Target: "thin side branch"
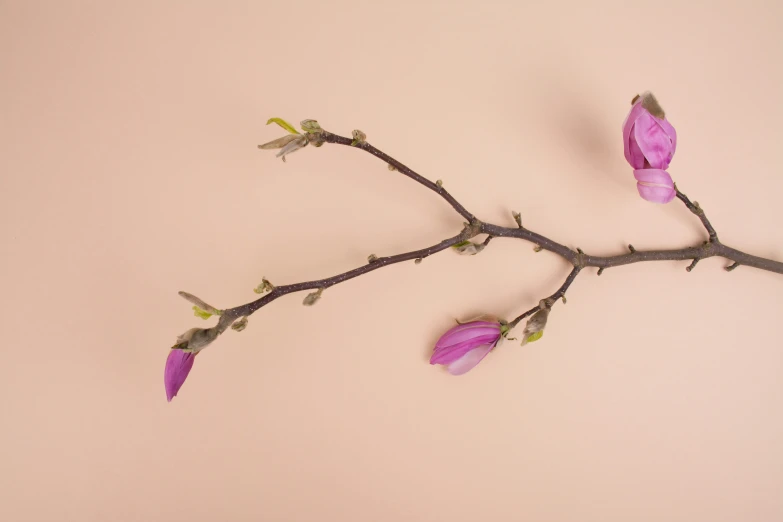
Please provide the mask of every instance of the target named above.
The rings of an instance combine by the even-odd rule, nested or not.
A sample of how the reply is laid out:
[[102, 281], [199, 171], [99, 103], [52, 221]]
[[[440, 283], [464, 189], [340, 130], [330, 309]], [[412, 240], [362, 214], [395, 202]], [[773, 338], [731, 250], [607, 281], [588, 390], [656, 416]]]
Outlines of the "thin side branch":
[[423, 249], [387, 257], [379, 257], [373, 262], [343, 273], [324, 279], [279, 286], [274, 287], [271, 292], [252, 302], [223, 311], [224, 315], [229, 315], [238, 317], [250, 315], [272, 301], [287, 294], [308, 290], [317, 290], [326, 289], [348, 280], [373, 271], [386, 266], [406, 261], [422, 259], [476, 236], [476, 227], [466, 227], [461, 233], [432, 246]]
[[[549, 308], [556, 303], [558, 299], [562, 298], [565, 299], [565, 294], [566, 292], [582, 269], [581, 267], [575, 266], [571, 271], [564, 282], [558, 290], [547, 298], [543, 300]], [[542, 305], [540, 304], [528, 310], [517, 317], [509, 323], [509, 330], [514, 328], [520, 322], [527, 317], [532, 315], [541, 309], [542, 309]]]
[[354, 145], [353, 139], [323, 131], [321, 135], [322, 139], [327, 143], [331, 143], [349, 146], [363, 150], [379, 158], [386, 163], [394, 167], [398, 171], [421, 184], [440, 195], [444, 199], [462, 216], [470, 222], [476, 218], [462, 205], [440, 184], [432, 182], [417, 173], [405, 165], [366, 142], [361, 142]]
[[681, 200], [691, 212], [697, 216], [701, 221], [708, 233], [710, 242], [718, 242], [717, 233], [707, 218], [704, 211], [697, 202], [691, 202], [688, 197], [677, 189], [675, 184], [676, 197]]

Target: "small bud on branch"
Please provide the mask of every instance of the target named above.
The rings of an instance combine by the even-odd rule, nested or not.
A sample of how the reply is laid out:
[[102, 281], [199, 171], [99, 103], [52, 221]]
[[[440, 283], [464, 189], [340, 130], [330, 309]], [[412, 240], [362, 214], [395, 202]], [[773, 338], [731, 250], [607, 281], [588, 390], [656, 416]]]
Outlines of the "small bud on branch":
[[275, 286], [270, 283], [266, 278], [262, 278], [262, 281], [253, 291], [258, 294], [262, 294], [266, 292], [270, 292], [274, 290]]
[[303, 301], [303, 305], [307, 306], [311, 306], [315, 304], [321, 297], [322, 293], [324, 289], [320, 288], [315, 292], [310, 293], [305, 297]]

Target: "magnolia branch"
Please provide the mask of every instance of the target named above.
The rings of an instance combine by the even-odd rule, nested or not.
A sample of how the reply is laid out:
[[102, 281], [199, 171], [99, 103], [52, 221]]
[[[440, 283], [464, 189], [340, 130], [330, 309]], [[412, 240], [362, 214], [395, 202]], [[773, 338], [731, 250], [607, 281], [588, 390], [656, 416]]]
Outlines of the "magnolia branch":
[[250, 303], [224, 311], [235, 316], [247, 316], [253, 313], [270, 302], [284, 295], [296, 292], [313, 289], [317, 291], [318, 298], [323, 290], [335, 285], [386, 266], [406, 261], [419, 261], [436, 253], [449, 248], [474, 236], [474, 229], [468, 226], [459, 234], [430, 247], [406, 253], [385, 257], [373, 258], [365, 265], [329, 278], [275, 287], [263, 297]]
[[206, 329], [194, 329], [181, 336], [176, 348], [197, 351], [213, 340], [230, 326], [236, 330], [243, 330], [247, 317], [276, 299], [284, 295], [307, 290], [316, 290], [305, 297], [304, 304], [311, 305], [319, 300], [324, 290], [346, 281], [389, 265], [410, 261], [418, 263], [425, 258], [452, 247], [459, 247], [478, 235], [487, 234], [486, 240], [481, 244], [471, 243], [474, 247], [472, 253], [479, 253], [492, 238], [503, 237], [522, 239], [534, 243], [536, 251], [545, 250], [564, 258], [573, 268], [560, 288], [551, 295], [507, 324], [508, 331], [524, 319], [541, 310], [548, 310], [561, 298], [565, 301], [566, 291], [585, 267], [597, 267], [599, 276], [606, 269], [634, 263], [657, 261], [691, 261], [686, 270], [691, 271], [700, 260], [711, 257], [723, 257], [733, 263], [725, 268], [728, 272], [741, 265], [783, 274], [783, 263], [743, 252], [723, 244], [699, 204], [677, 190], [676, 195], [692, 213], [698, 217], [706, 230], [708, 238], [701, 245], [667, 250], [637, 250], [629, 244], [629, 252], [612, 256], [590, 256], [579, 249], [574, 250], [543, 235], [523, 227], [519, 214], [513, 213], [517, 227], [507, 227], [480, 221], [443, 187], [440, 181], [432, 182], [400, 162], [366, 142], [363, 133], [354, 130], [354, 139], [333, 134], [319, 128], [315, 131], [291, 138], [287, 137], [275, 141], [283, 143], [283, 160], [287, 149], [293, 144], [298, 146], [289, 149], [289, 153], [310, 143], [317, 146], [327, 143], [343, 145], [363, 150], [387, 163], [390, 171], [396, 170], [436, 193], [467, 221], [458, 234], [429, 247], [414, 251], [385, 257], [370, 256], [366, 264], [335, 276], [317, 280], [279, 286], [275, 286], [265, 280], [258, 290], [266, 295], [246, 304], [225, 310], [218, 310], [192, 295], [181, 292], [184, 297], [194, 303], [198, 313], [206, 312], [201, 316], [220, 315], [218, 326]]

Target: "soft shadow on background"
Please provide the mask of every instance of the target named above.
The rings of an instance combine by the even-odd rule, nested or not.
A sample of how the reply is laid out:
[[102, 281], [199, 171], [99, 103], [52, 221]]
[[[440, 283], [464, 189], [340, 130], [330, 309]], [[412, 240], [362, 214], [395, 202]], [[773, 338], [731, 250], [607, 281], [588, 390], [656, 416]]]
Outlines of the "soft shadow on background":
[[439, 334], [457, 319], [484, 313], [513, 317], [555, 290], [568, 270], [560, 259], [519, 241], [496, 238], [482, 254], [468, 259], [445, 252], [417, 264], [398, 264], [331, 288], [316, 307], [301, 307], [302, 294], [283, 297], [251, 317], [247, 331], [227, 334], [200, 355], [178, 398], [167, 404], [162, 381], [165, 355], [179, 333], [202, 323], [176, 292], [187, 289], [221, 308], [248, 302], [262, 276], [280, 284], [331, 276], [381, 256], [428, 246], [458, 232], [463, 220], [438, 198], [361, 151], [331, 146], [297, 152], [285, 164], [255, 147], [280, 135], [267, 118], [314, 119], [342, 135], [362, 128], [370, 142], [447, 188], [479, 218], [512, 226], [511, 210], [521, 211], [525, 225], [565, 244], [599, 254], [619, 253], [628, 242], [639, 248], [681, 247], [704, 239], [697, 222], [681, 205], [654, 206], [641, 200], [623, 155], [620, 129], [633, 95], [648, 88], [656, 92], [681, 137], [670, 171], [681, 189], [704, 206], [725, 243], [780, 259], [780, 160], [783, 78], [782, 7], [772, 2], [713, 2], [707, 16], [698, 4], [447, 2], [362, 3], [0, 1], [0, 259], [3, 362], [0, 366], [0, 519], [12, 521], [411, 520], [674, 521], [775, 521], [783, 519], [783, 389], [779, 323], [783, 278], [749, 269], [723, 272], [724, 260], [709, 259], [687, 274], [684, 263], [644, 264], [608, 270], [600, 277], [586, 269], [553, 314], [543, 341], [524, 347], [509, 342], [463, 378], [453, 378], [422, 360]]

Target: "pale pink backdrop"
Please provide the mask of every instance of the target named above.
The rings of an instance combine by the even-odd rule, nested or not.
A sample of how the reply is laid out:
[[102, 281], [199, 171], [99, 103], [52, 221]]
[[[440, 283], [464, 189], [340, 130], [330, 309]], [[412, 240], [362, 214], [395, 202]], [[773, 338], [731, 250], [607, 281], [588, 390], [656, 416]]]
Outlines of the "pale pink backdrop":
[[526, 226], [594, 254], [619, 254], [630, 241], [639, 249], [697, 244], [705, 233], [678, 201], [661, 207], [641, 201], [622, 153], [620, 127], [633, 95], [648, 88], [657, 94], [681, 136], [671, 172], [681, 189], [701, 203], [727, 244], [783, 260], [781, 143], [783, 139], [783, 5], [779, 2], [501, 2], [301, 2], [13, 1], [0, 1], [0, 248], [2, 333], [0, 373], [0, 517], [4, 521], [560, 521], [775, 522], [783, 520], [783, 351], [780, 338], [782, 276], [742, 268], [726, 274], [723, 259], [704, 260], [690, 275], [682, 263], [645, 264], [582, 274], [553, 314], [544, 340], [524, 348], [510, 342], [462, 378], [426, 363], [430, 346], [451, 321], [485, 312], [511, 317], [557, 288], [569, 269], [562, 260], [516, 240], [497, 240], [479, 257], [464, 258], [449, 253], [385, 269], [332, 288], [315, 308], [301, 307], [302, 294], [282, 298], [252, 317], [245, 333], [228, 332], [200, 356], [179, 397], [167, 404], [162, 381], [165, 355], [179, 333], [203, 323], [176, 294], [186, 289], [223, 308], [247, 302], [263, 276], [279, 284], [329, 276], [363, 264], [369, 254], [388, 255], [427, 246], [460, 230], [462, 221], [443, 201], [364, 153], [334, 145], [298, 152], [285, 164], [255, 147], [282, 134], [266, 118], [315, 119], [337, 133], [365, 130], [371, 142], [445, 186], [481, 219], [512, 225], [511, 210], [521, 211]]

